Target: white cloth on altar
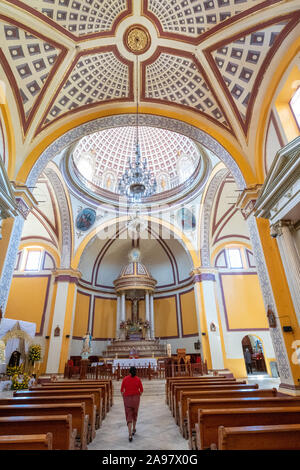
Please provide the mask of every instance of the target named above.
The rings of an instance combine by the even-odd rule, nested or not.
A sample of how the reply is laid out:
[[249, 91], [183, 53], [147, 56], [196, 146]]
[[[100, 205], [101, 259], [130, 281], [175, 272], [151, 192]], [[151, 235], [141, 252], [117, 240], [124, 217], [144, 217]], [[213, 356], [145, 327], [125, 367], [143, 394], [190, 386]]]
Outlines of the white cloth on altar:
[[[12, 319], [2, 318], [0, 324], [0, 339], [6, 335], [17, 323], [19, 323], [20, 329], [33, 338], [36, 332], [36, 323], [29, 322], [17, 320]], [[20, 339], [14, 338], [7, 341], [6, 345], [5, 354], [6, 364], [9, 362], [12, 352], [16, 350], [19, 346]], [[27, 353], [28, 347], [28, 343], [27, 345], [25, 341], [25, 350]]]
[[129, 367], [133, 366], [138, 367], [148, 367], [150, 362], [150, 364], [151, 368], [156, 369], [157, 367], [157, 360], [154, 358], [134, 358], [130, 359], [125, 358], [123, 359], [114, 359], [113, 362], [113, 371], [115, 371], [119, 364], [121, 368], [124, 367]]

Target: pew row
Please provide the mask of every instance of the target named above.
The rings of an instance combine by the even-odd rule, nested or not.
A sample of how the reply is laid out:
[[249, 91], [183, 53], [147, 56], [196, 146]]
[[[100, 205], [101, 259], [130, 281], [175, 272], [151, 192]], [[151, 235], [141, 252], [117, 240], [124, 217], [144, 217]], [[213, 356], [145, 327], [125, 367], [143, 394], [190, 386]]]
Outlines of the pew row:
[[85, 407], [84, 403], [66, 403], [64, 404], [26, 404], [0, 405], [0, 417], [21, 416], [33, 416], [66, 415], [71, 415], [72, 419], [72, 427], [77, 430], [77, 443], [75, 440], [76, 448], [77, 447], [83, 450], [87, 450], [88, 430], [88, 422], [89, 418], [85, 411]]
[[[178, 412], [178, 404], [180, 395], [180, 391], [194, 391], [199, 390], [197, 391], [204, 390], [202, 391], [209, 390], [213, 391], [216, 390], [251, 390], [258, 389], [258, 384], [251, 385], [245, 384], [236, 384], [238, 383], [231, 384], [225, 383], [227, 384], [206, 385], [200, 384], [190, 385], [184, 384], [186, 385], [175, 385], [172, 394], [172, 404], [171, 408], [172, 414], [175, 418], [175, 412], [179, 413]], [[175, 410], [176, 407], [176, 412]]]
[[43, 382], [39, 385], [38, 386], [39, 388], [48, 387], [53, 387], [63, 385], [76, 385], [87, 386], [101, 384], [108, 384], [109, 398], [109, 402], [110, 408], [113, 404], [113, 383], [111, 379], [84, 379], [80, 380], [59, 380], [55, 382]]
[[49, 432], [52, 433], [53, 441], [52, 439], [53, 450], [75, 450], [75, 439], [78, 431], [72, 427], [72, 415], [52, 415], [50, 416], [20, 416], [0, 417], [0, 427], [2, 435], [31, 435], [33, 429], [38, 434], [45, 434]]
[[221, 381], [222, 383], [230, 381], [230, 384], [232, 381], [236, 383], [236, 379], [232, 379], [211, 377], [212, 378], [204, 377], [193, 377], [186, 376], [182, 377], [176, 377], [168, 378], [167, 377], [165, 386], [166, 396], [166, 402], [170, 407], [170, 398], [171, 388], [172, 384], [177, 383], [177, 384], [190, 383], [204, 383], [202, 384], [208, 383], [212, 384], [216, 382], [217, 381]]
[[22, 435], [0, 435], [0, 450], [52, 450], [52, 433], [46, 433], [48, 434]]
[[7, 405], [40, 405], [55, 404], [59, 404], [80, 403], [78, 404], [84, 403], [85, 407], [85, 412], [88, 416], [89, 420], [88, 426], [88, 430], [87, 443], [91, 442], [94, 438], [96, 434], [96, 407], [94, 397], [94, 395], [61, 395], [57, 396], [56, 395], [52, 396], [44, 396], [40, 397], [38, 396], [20, 397], [6, 398], [0, 399], [0, 406]]
[[50, 390], [57, 389], [74, 388], [78, 389], [89, 388], [101, 388], [103, 392], [102, 393], [103, 402], [104, 406], [104, 412], [103, 419], [105, 415], [110, 409], [112, 405], [112, 400], [110, 384], [107, 382], [101, 381], [103, 382], [93, 382], [85, 384], [79, 383], [70, 383], [67, 381], [62, 381], [54, 384], [44, 384], [41, 386], [35, 386], [30, 388], [30, 390]]
[[[300, 424], [278, 424], [280, 425], [266, 426], [255, 426], [233, 427], [228, 427], [220, 426], [218, 429], [218, 444], [217, 448], [220, 450], [300, 450]], [[212, 445], [210, 449], [215, 450], [217, 447]]]
[[190, 439], [188, 444], [192, 450], [195, 442], [195, 447], [199, 450], [209, 449], [218, 445], [218, 429], [220, 426], [229, 427], [235, 427], [269, 425], [267, 426], [291, 424], [300, 424], [300, 406], [277, 406], [275, 405], [271, 407], [254, 407], [252, 408], [248, 406], [244, 408], [198, 409], [198, 422], [195, 428], [196, 434], [196, 440]]
[[277, 397], [277, 388], [267, 389], [260, 389], [254, 388], [256, 389], [219, 390], [208, 390], [204, 391], [194, 390], [181, 390], [180, 395], [178, 406], [179, 412], [179, 426], [181, 434], [187, 439], [188, 438], [187, 419], [187, 404], [189, 398], [194, 400], [209, 399], [234, 398], [261, 397]]
[[68, 395], [73, 396], [80, 395], [94, 395], [95, 404], [96, 408], [96, 421], [95, 425], [97, 430], [101, 426], [102, 422], [102, 413], [103, 409], [102, 396], [102, 390], [100, 389], [89, 388], [85, 389], [59, 389], [55, 388], [54, 390], [25, 390], [15, 391], [13, 394], [14, 397], [40, 397], [63, 396]]

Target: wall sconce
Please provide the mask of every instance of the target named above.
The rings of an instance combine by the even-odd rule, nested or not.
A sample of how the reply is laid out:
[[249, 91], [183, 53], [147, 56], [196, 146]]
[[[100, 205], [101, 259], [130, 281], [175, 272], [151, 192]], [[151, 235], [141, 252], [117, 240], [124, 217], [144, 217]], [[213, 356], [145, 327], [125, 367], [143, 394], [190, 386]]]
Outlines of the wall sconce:
[[293, 332], [293, 330], [291, 326], [283, 326], [283, 331], [286, 332]]
[[50, 337], [49, 336], [45, 336], [45, 339], [49, 339]]
[[66, 335], [66, 338], [69, 338], [70, 336], [71, 335]]

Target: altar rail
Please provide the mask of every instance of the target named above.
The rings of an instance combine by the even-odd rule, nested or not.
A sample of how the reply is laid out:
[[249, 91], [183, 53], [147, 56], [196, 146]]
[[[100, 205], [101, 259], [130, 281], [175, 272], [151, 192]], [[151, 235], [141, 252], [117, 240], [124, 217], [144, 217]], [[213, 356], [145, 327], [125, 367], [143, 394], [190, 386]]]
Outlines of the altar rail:
[[[151, 367], [150, 363], [142, 367], [137, 367], [137, 375], [142, 378], [155, 379], [164, 379], [168, 377], [187, 376], [199, 376], [208, 374], [207, 362], [188, 364], [181, 364], [179, 365], [174, 363], [170, 364], [158, 360], [156, 368]], [[64, 378], [93, 379], [112, 379], [119, 380], [129, 374], [129, 367], [119, 365], [114, 369], [112, 364], [106, 364], [93, 366], [86, 361], [81, 361], [80, 366], [74, 366], [66, 364], [64, 372]]]

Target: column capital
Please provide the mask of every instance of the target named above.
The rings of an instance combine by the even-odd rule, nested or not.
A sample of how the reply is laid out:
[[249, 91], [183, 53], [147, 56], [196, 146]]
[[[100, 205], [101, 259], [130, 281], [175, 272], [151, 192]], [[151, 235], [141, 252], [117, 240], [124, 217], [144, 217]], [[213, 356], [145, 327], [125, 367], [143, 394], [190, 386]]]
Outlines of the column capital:
[[79, 279], [81, 278], [82, 274], [80, 271], [71, 268], [69, 269], [58, 269], [54, 271], [53, 272], [55, 282], [63, 282], [74, 283], [78, 284]]
[[33, 195], [31, 191], [26, 185], [16, 182], [12, 182], [12, 187], [17, 206], [17, 209], [20, 215], [25, 219], [26, 219], [33, 207], [38, 207], [38, 202]]
[[215, 281], [216, 279], [217, 270], [215, 268], [209, 267], [197, 267], [192, 270], [191, 274], [190, 274], [193, 280], [193, 283], [198, 283], [204, 281]]
[[245, 219], [247, 219], [254, 211], [257, 198], [258, 199], [261, 189], [262, 185], [260, 184], [253, 184], [243, 190], [240, 194], [236, 202], [235, 207], [241, 211]]
[[289, 229], [291, 232], [294, 228], [294, 224], [289, 220], [280, 220], [274, 224], [270, 226], [270, 233], [272, 237], [273, 238], [277, 238], [278, 236], [282, 236], [283, 232], [283, 230], [285, 227]]

